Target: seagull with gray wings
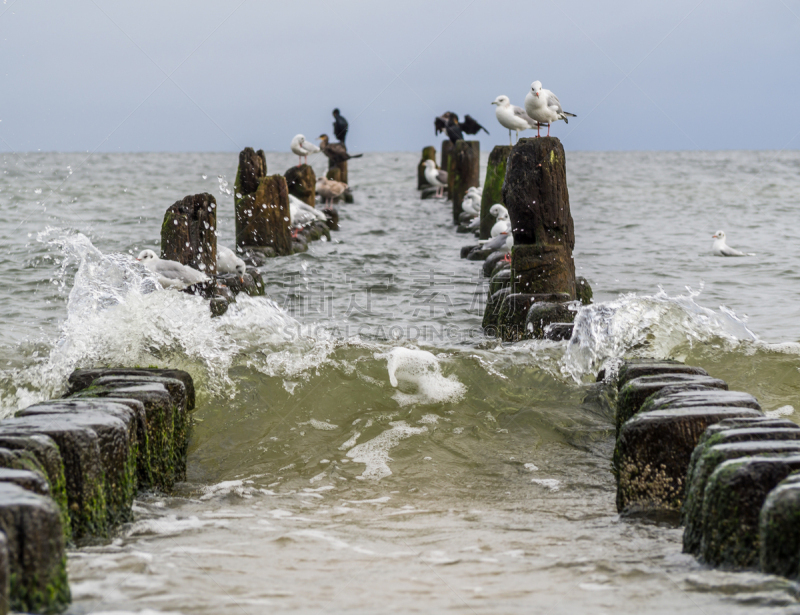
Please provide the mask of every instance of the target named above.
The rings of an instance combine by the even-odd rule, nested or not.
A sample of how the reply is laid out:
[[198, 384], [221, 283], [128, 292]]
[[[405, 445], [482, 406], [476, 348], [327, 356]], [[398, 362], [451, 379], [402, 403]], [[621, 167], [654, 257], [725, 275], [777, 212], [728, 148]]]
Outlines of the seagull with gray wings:
[[496, 105], [496, 118], [501, 125], [509, 130], [509, 135], [510, 145], [513, 145], [511, 133], [513, 129], [516, 133], [517, 141], [519, 138], [519, 132], [531, 128], [539, 128], [539, 123], [534, 120], [520, 107], [511, 104], [510, 99], [505, 95], [500, 95], [491, 104]]
[[[559, 100], [555, 94], [549, 90], [542, 88], [541, 82], [537, 80], [531, 84], [531, 89], [527, 94], [524, 102], [526, 111], [529, 116], [540, 124], [547, 124], [549, 137], [550, 124], [563, 119], [568, 124], [568, 117], [576, 117], [576, 115], [563, 110]], [[537, 126], [537, 138], [541, 135]]]
[[424, 175], [427, 182], [431, 185], [437, 188], [436, 197], [443, 197], [443, 193], [444, 187], [448, 186], [448, 176], [447, 172], [436, 168], [436, 163], [432, 160], [426, 160]]

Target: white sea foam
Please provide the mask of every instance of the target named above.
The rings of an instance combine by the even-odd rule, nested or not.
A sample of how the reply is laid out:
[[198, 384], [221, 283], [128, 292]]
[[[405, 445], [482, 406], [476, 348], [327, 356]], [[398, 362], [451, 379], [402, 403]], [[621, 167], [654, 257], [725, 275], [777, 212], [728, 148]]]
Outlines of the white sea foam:
[[375, 358], [386, 358], [390, 384], [399, 390], [392, 397], [400, 405], [443, 403], [459, 401], [465, 395], [466, 387], [453, 375], [446, 377], [442, 375], [440, 362], [432, 353], [422, 350], [396, 347], [387, 353], [376, 354]]
[[786, 405], [771, 411], [766, 411], [765, 414], [768, 418], [778, 418], [792, 415], [796, 411], [792, 405]]
[[244, 364], [270, 376], [283, 378], [288, 382], [306, 378], [306, 372], [323, 364], [337, 344], [323, 332], [303, 327], [268, 298], [241, 295], [222, 317], [212, 318], [207, 302], [201, 298], [179, 292], [162, 290], [152, 274], [127, 254], [102, 254], [84, 234], [49, 228], [38, 236], [40, 241], [60, 251], [61, 267], [55, 282], [66, 290], [70, 276], [75, 275], [67, 299], [67, 317], [60, 327], [58, 339], [47, 342], [51, 349], [46, 359], [6, 376], [11, 382], [7, 393], [0, 401], [0, 418], [35, 402], [59, 396], [67, 377], [74, 369], [84, 366], [168, 365], [189, 371], [200, 386], [214, 394], [235, 395], [235, 386], [228, 373], [232, 366]]
[[336, 430], [339, 426], [324, 421], [320, 421], [315, 419], [312, 419], [306, 422], [300, 423], [299, 422], [298, 426], [310, 425], [315, 429], [324, 431], [329, 430]]
[[688, 294], [670, 297], [663, 290], [652, 296], [624, 295], [613, 301], [598, 303], [580, 308], [575, 320], [574, 332], [560, 363], [560, 371], [565, 376], [579, 382], [586, 377], [594, 375], [606, 360], [639, 353], [649, 357], [669, 358], [677, 345], [700, 343], [716, 338], [735, 345], [744, 340], [753, 341], [757, 339], [743, 321], [723, 305], [716, 311], [700, 306], [695, 300], [700, 293], [687, 288]]
[[354, 447], [347, 452], [347, 456], [355, 462], [365, 464], [366, 468], [360, 476], [364, 478], [377, 480], [393, 474], [387, 463], [391, 461], [388, 452], [402, 440], [428, 431], [427, 427], [411, 427], [404, 421], [390, 422], [391, 429], [387, 430], [370, 440]]
[[539, 485], [546, 488], [551, 491], [555, 492], [560, 490], [561, 484], [560, 480], [554, 479], [532, 479], [531, 482]]

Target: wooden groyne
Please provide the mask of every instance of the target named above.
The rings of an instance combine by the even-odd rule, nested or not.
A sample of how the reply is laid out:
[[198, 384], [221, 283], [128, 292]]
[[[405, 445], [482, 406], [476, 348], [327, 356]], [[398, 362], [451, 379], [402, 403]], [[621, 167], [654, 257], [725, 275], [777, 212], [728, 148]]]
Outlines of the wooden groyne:
[[180, 370], [131, 368], [79, 370], [70, 375], [65, 398], [35, 404], [0, 422], [0, 538], [0, 613], [12, 610], [36, 613], [54, 613], [65, 609], [71, 600], [66, 568], [66, 547], [106, 541], [118, 525], [132, 519], [132, 502], [138, 491], [156, 489], [166, 492], [186, 476], [186, 460], [195, 399], [192, 376]]
[[800, 580], [800, 436], [800, 426], [788, 420], [765, 416], [757, 400], [748, 393], [728, 390], [728, 385], [699, 368], [672, 361], [638, 359], [623, 362], [616, 377], [607, 378], [616, 398], [616, 443], [612, 465], [617, 484], [617, 508], [623, 515], [646, 516], [672, 520], [684, 527], [683, 549], [707, 565], [732, 570], [754, 570]]

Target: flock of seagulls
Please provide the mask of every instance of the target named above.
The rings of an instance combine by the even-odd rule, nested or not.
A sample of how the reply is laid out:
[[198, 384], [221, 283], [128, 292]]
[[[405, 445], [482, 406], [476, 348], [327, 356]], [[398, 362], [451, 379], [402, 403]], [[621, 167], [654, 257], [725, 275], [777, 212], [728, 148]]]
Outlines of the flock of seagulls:
[[491, 104], [496, 105], [495, 115], [499, 123], [509, 130], [509, 139], [511, 145], [511, 130], [515, 131], [518, 140], [520, 131], [535, 128], [539, 137], [541, 127], [546, 125], [548, 129], [547, 136], [550, 136], [550, 125], [559, 120], [563, 120], [568, 123], [568, 117], [577, 117], [572, 113], [564, 111], [557, 96], [549, 90], [542, 88], [541, 82], [537, 80], [531, 84], [531, 89], [526, 95], [523, 108], [511, 104], [510, 99], [505, 95], [500, 95]]

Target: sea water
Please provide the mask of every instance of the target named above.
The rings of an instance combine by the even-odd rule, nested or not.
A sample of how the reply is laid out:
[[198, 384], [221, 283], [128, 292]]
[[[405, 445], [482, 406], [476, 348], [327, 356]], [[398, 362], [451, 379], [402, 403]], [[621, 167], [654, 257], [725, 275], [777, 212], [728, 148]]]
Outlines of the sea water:
[[[107, 544], [69, 552], [74, 613], [366, 613], [662, 613], [790, 612], [797, 610], [794, 584], [765, 575], [707, 570], [681, 551], [680, 528], [617, 516], [611, 463], [614, 419], [593, 385], [597, 370], [623, 356], [672, 357], [705, 367], [713, 375], [757, 396], [765, 410], [796, 420], [800, 384], [800, 227], [795, 223], [800, 195], [800, 152], [568, 153], [569, 190], [576, 235], [575, 267], [593, 286], [595, 304], [579, 310], [572, 340], [504, 343], [483, 336], [480, 325], [487, 287], [478, 263], [459, 259], [460, 247], [474, 239], [454, 232], [450, 202], [418, 199], [415, 153], [379, 153], [351, 161], [350, 176], [356, 203], [339, 205], [341, 230], [297, 256], [270, 260], [262, 270], [269, 298], [240, 297], [224, 316], [212, 319], [203, 299], [161, 289], [133, 258], [142, 248], [157, 248], [163, 210], [186, 195], [210, 191], [218, 201], [219, 242], [234, 246], [233, 187], [237, 154], [5, 154], [0, 175], [0, 409], [4, 417], [36, 401], [60, 395], [72, 369], [93, 366], [160, 365], [188, 370], [196, 380], [197, 400], [187, 479], [173, 494], [142, 494], [135, 504], [135, 518]], [[711, 234], [725, 229], [730, 246], [756, 255], [729, 259], [711, 256]], [[290, 155], [267, 154], [269, 173], [282, 173], [296, 162]], [[325, 163], [312, 159], [318, 175]]]

